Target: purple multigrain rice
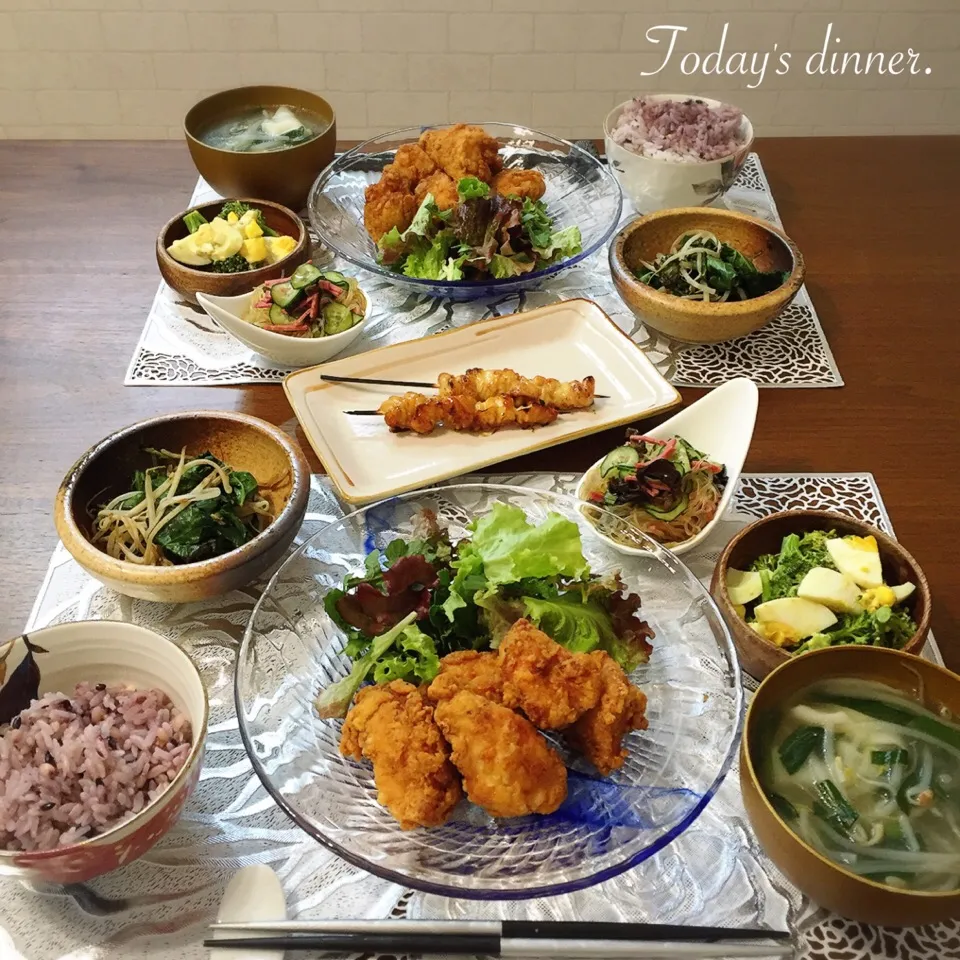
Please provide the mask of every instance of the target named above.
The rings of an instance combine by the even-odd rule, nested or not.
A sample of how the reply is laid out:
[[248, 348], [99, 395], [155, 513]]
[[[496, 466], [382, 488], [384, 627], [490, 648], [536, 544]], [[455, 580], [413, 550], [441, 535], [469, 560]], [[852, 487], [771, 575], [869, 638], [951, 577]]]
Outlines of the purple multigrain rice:
[[130, 687], [80, 683], [71, 697], [52, 692], [35, 701], [6, 727], [0, 729], [0, 850], [47, 850], [98, 834], [133, 816], [167, 788], [185, 762], [191, 750], [192, 736], [189, 719], [160, 690], [138, 690]]
[[610, 136], [614, 141], [631, 151], [651, 158], [676, 161], [705, 161], [722, 159], [732, 155], [742, 145], [741, 130], [743, 115], [739, 109], [728, 105], [712, 107], [700, 99], [672, 100], [656, 100], [648, 98], [636, 98], [625, 106]]

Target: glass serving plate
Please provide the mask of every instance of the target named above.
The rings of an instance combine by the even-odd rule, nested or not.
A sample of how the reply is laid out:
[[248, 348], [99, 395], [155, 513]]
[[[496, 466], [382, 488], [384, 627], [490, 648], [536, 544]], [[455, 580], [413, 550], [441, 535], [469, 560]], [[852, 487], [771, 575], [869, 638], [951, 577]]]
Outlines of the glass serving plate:
[[[348, 861], [382, 877], [429, 893], [481, 899], [519, 899], [575, 891], [614, 877], [650, 857], [689, 827], [708, 804], [731, 765], [740, 735], [743, 707], [739, 667], [730, 635], [706, 589], [677, 558], [638, 532], [635, 539], [650, 549], [633, 557], [617, 552], [597, 535], [572, 497], [508, 486], [469, 484], [422, 491], [372, 505], [322, 528], [281, 566], [257, 604], [245, 633], [236, 670], [235, 689], [240, 732], [256, 773], [284, 811], [310, 835]], [[605, 779], [551, 735], [568, 768], [569, 797], [555, 814], [496, 821], [465, 801], [443, 827], [404, 831], [378, 803], [370, 765], [343, 758], [338, 750], [341, 721], [320, 720], [311, 704], [319, 690], [349, 672], [350, 661], [341, 654], [345, 638], [324, 610], [323, 597], [349, 574], [362, 574], [365, 555], [398, 537], [413, 538], [425, 510], [432, 511], [455, 542], [463, 537], [471, 519], [488, 512], [497, 501], [520, 507], [533, 524], [555, 511], [579, 524], [585, 558], [595, 574], [619, 571], [628, 590], [643, 597], [642, 614], [656, 632], [653, 657], [630, 677], [647, 693], [649, 730], [628, 736], [629, 759], [623, 769]]]
[[504, 168], [538, 169], [543, 175], [547, 186], [544, 200], [558, 230], [575, 225], [581, 230], [583, 252], [549, 267], [517, 277], [479, 281], [437, 281], [411, 278], [378, 264], [376, 247], [363, 225], [364, 189], [378, 179], [400, 145], [415, 144], [426, 127], [405, 128], [370, 139], [340, 156], [321, 173], [311, 190], [307, 205], [310, 222], [322, 242], [351, 263], [425, 295], [460, 300], [495, 297], [530, 288], [584, 260], [605, 245], [617, 227], [622, 211], [622, 192], [613, 174], [593, 156], [570, 142], [519, 125], [493, 122], [477, 124], [500, 142]]

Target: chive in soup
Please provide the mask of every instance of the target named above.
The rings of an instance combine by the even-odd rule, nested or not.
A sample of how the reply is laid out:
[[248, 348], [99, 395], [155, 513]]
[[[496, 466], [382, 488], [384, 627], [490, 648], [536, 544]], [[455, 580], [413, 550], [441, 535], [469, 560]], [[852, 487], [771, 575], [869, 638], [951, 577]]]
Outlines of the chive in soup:
[[208, 128], [198, 138], [208, 146], [233, 152], [249, 153], [278, 151], [305, 143], [317, 137], [329, 128], [329, 120], [305, 108], [282, 105], [278, 107], [252, 108]]
[[886, 684], [864, 680], [832, 679], [808, 686], [784, 708], [761, 761], [761, 781], [768, 799], [788, 826], [814, 849], [849, 871], [887, 886], [912, 890], [946, 892], [960, 889], [960, 725], [951, 714], [927, 708], [914, 698]]

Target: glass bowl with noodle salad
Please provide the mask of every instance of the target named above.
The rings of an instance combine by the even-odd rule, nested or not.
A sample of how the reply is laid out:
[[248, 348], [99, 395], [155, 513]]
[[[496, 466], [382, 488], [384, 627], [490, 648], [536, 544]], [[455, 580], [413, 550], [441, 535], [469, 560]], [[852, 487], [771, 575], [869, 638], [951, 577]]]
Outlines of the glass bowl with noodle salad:
[[[255, 770], [273, 798], [300, 828], [345, 860], [390, 881], [448, 897], [499, 900], [547, 896], [582, 889], [622, 873], [652, 856], [692, 824], [717, 790], [733, 759], [742, 719], [740, 675], [729, 632], [697, 578], [673, 556], [635, 530], [623, 533], [649, 549], [626, 557], [599, 536], [571, 497], [503, 485], [466, 483], [410, 493], [366, 507], [323, 527], [278, 569], [251, 616], [238, 658], [235, 687], [240, 732]], [[422, 683], [434, 678], [441, 666], [437, 657], [492, 648], [511, 604], [528, 603], [526, 618], [567, 649], [607, 651], [646, 697], [646, 725], [625, 737], [626, 757], [607, 777], [583, 757], [574, 742], [548, 730], [545, 737], [566, 770], [566, 797], [555, 812], [498, 818], [464, 800], [430, 825], [404, 830], [380, 802], [369, 762], [349, 760], [342, 752], [340, 717], [364, 679], [385, 683], [393, 675], [379, 668], [406, 669], [413, 662]], [[346, 608], [370, 593], [370, 580], [381, 574], [395, 625], [377, 620], [370, 655], [364, 653]], [[623, 601], [643, 620], [645, 654], [626, 640], [638, 625], [623, 615]], [[471, 566], [471, 576], [448, 576], [462, 560]], [[413, 763], [430, 762], [431, 751], [421, 744]], [[342, 712], [326, 711], [335, 692]], [[402, 632], [398, 650], [384, 650]], [[370, 657], [393, 657], [372, 667]]]

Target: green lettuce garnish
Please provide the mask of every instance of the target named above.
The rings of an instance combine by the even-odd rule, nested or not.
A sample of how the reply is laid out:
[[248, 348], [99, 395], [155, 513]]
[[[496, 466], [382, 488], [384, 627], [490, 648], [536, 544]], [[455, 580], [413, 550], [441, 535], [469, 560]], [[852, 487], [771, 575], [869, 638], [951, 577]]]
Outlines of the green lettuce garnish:
[[576, 523], [552, 511], [538, 526], [530, 524], [521, 508], [497, 502], [489, 513], [470, 524], [473, 532], [471, 545], [482, 561], [484, 575], [491, 585], [514, 583], [526, 578], [547, 578], [560, 576], [576, 579], [589, 575], [589, 567], [583, 555], [580, 532]]
[[551, 234], [548, 242], [545, 246], [536, 248], [536, 252], [546, 261], [565, 259], [582, 251], [582, 240], [579, 226], [570, 226]]
[[487, 184], [475, 177], [466, 177], [459, 180], [457, 186], [458, 196], [461, 201], [469, 199], [484, 198], [488, 196], [490, 189]]
[[512, 258], [506, 256], [498, 253], [493, 255], [491, 259], [489, 269], [492, 276], [498, 279], [506, 278], [518, 275], [523, 272]]
[[373, 639], [367, 654], [355, 661], [349, 674], [323, 690], [313, 703], [321, 718], [341, 718], [345, 716], [357, 691], [375, 665], [415, 620], [416, 613], [412, 612], [391, 629]]

